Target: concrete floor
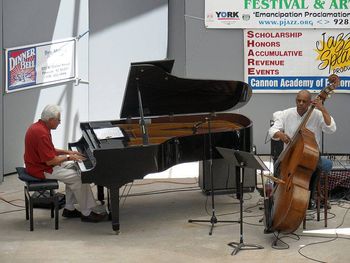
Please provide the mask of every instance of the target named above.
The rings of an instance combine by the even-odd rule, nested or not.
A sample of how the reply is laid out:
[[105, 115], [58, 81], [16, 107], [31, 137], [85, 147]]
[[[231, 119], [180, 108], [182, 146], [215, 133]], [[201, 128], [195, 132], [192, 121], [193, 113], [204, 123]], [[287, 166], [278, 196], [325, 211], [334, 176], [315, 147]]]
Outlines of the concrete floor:
[[[289, 249], [272, 248], [272, 244], [275, 239], [273, 234], [263, 234], [264, 227], [260, 220], [263, 214], [260, 196], [257, 191], [245, 194], [243, 236], [244, 243], [261, 245], [265, 249], [253, 250], [241, 250], [235, 255], [230, 255], [233, 250], [227, 243], [240, 240], [240, 229], [238, 223], [218, 223], [214, 225], [213, 234], [209, 236], [210, 223], [188, 223], [188, 219], [211, 220], [211, 199], [204, 195], [198, 187], [197, 178], [175, 179], [147, 179], [135, 182], [129, 194], [137, 194], [121, 201], [120, 215], [121, 219], [121, 231], [118, 236], [113, 232], [109, 221], [97, 223], [84, 223], [77, 219], [62, 218], [60, 213], [59, 230], [54, 230], [54, 220], [50, 218], [49, 210], [41, 209], [34, 209], [34, 232], [29, 232], [29, 222], [25, 220], [23, 188], [23, 184], [17, 179], [17, 175], [5, 176], [0, 188], [0, 262], [151, 262], [294, 262], [309, 262], [313, 259], [319, 262], [350, 262], [350, 217], [349, 213], [350, 203], [344, 200], [333, 201], [328, 221], [328, 228], [324, 230], [324, 221], [311, 220], [307, 222], [307, 229], [315, 232], [305, 233], [301, 227], [296, 231], [296, 235], [283, 236], [282, 240], [288, 245]], [[215, 199], [216, 215], [218, 220], [239, 220], [239, 202], [231, 195], [216, 195]], [[60, 191], [64, 190], [61, 184]]]

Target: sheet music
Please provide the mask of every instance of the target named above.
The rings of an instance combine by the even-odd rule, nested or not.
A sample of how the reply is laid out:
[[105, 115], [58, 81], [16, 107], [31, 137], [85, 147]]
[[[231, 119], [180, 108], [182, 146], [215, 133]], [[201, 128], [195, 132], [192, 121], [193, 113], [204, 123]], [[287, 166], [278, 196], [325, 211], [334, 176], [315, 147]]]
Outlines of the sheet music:
[[120, 138], [124, 137], [124, 136], [120, 128], [118, 127], [110, 127], [106, 128], [98, 128], [94, 129], [94, 132], [97, 138], [100, 140], [114, 138]]

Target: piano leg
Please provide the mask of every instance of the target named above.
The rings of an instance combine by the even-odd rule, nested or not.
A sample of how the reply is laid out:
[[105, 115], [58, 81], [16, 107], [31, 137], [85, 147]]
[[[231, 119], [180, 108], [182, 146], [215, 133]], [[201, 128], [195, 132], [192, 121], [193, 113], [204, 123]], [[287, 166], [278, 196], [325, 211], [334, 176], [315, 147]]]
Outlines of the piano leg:
[[112, 227], [116, 234], [119, 234], [120, 229], [119, 216], [119, 187], [117, 186], [111, 186], [113, 187], [109, 188], [110, 196], [110, 212], [112, 216]]

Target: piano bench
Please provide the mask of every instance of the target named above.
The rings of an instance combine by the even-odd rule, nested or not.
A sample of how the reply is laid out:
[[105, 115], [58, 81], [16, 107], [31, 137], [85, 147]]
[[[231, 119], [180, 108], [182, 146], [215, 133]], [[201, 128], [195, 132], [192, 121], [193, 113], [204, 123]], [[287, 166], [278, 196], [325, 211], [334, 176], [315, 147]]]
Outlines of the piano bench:
[[[52, 205], [51, 206], [51, 218], [55, 218], [55, 228], [57, 231], [58, 227], [59, 197], [55, 190], [59, 188], [58, 180], [47, 179], [43, 179], [43, 180], [33, 177], [27, 173], [24, 167], [15, 167], [18, 174], [18, 178], [25, 183], [24, 189], [25, 201], [26, 220], [30, 219], [30, 231], [33, 231], [34, 227], [33, 220], [33, 207], [34, 203], [38, 202]], [[49, 193], [49, 195], [46, 194]]]

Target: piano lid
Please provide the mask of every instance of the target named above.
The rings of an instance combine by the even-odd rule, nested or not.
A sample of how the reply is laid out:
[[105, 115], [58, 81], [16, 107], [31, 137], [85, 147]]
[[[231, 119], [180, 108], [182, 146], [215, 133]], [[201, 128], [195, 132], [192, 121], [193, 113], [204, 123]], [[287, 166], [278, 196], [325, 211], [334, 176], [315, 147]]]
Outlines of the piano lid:
[[122, 105], [120, 118], [136, 117], [140, 117], [137, 89], [138, 87], [141, 93], [144, 116], [153, 116], [202, 113], [219, 112], [242, 107], [249, 101], [252, 92], [251, 88], [247, 83], [239, 81], [193, 79], [180, 78], [170, 74], [174, 60], [163, 60], [159, 61], [155, 61], [132, 63], [130, 69]]

